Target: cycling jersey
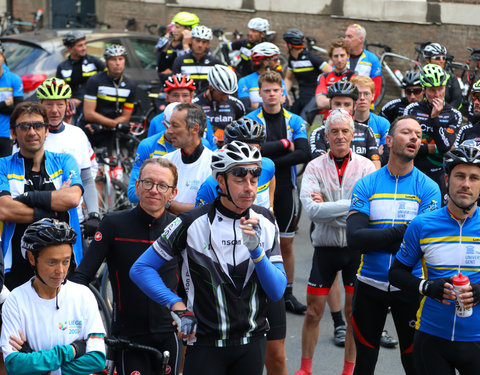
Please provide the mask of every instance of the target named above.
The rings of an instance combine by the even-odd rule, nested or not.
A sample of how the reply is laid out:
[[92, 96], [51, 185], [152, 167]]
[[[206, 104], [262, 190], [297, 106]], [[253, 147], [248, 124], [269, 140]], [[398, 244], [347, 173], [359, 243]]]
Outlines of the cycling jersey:
[[[322, 95], [326, 96], [328, 92], [328, 88], [333, 84], [338, 81], [350, 81], [355, 75], [355, 73], [347, 69], [346, 68], [343, 72], [339, 73], [334, 70], [330, 72], [321, 74], [318, 78], [318, 81], [315, 92], [315, 96]], [[324, 121], [328, 116], [331, 110], [326, 109], [324, 110], [319, 110], [318, 113], [324, 113]]]
[[449, 71], [450, 76], [447, 81], [446, 85], [445, 94], [445, 101], [449, 104], [456, 109], [460, 109], [462, 106], [463, 98], [461, 89], [457, 78], [455, 74]]
[[219, 102], [207, 99], [206, 92], [204, 92], [195, 97], [192, 103], [200, 105], [215, 130], [220, 129], [224, 130], [226, 126], [233, 122], [235, 120], [242, 118], [246, 113], [245, 107], [241, 101], [232, 95], [228, 95], [228, 99], [224, 102]]
[[[3, 69], [3, 73], [0, 77], [0, 137], [6, 138], [10, 138], [10, 123], [9, 125], [10, 114], [12, 113], [15, 106], [19, 102], [23, 100], [23, 84], [21, 79], [18, 75], [7, 70]], [[7, 106], [3, 103], [9, 96], [13, 96], [14, 100], [16, 97], [16, 102], [11, 106]], [[17, 100], [20, 98], [22, 100]]]
[[[257, 194], [255, 204], [269, 209], [271, 207], [270, 202], [270, 185], [275, 173], [275, 166], [272, 160], [262, 156], [262, 171], [259, 177], [258, 182]], [[197, 193], [195, 205], [198, 206], [213, 202], [218, 195], [218, 189], [217, 191], [218, 184], [217, 180], [212, 177], [214, 176], [209, 176], [201, 186]]]
[[219, 64], [223, 65], [222, 62], [217, 59], [209, 52], [207, 53], [199, 59], [194, 56], [193, 52], [189, 52], [177, 57], [174, 62], [172, 68], [172, 73], [174, 74], [181, 73], [186, 75], [193, 79], [194, 79], [196, 87], [196, 93], [199, 93], [205, 90], [208, 86], [207, 76], [209, 71], [214, 65]]
[[[64, 182], [71, 181], [71, 186], [79, 185], [83, 189], [77, 164], [71, 155], [62, 153], [52, 153], [46, 150], [39, 178], [40, 182], [36, 184], [30, 177], [32, 164], [31, 159], [24, 159], [19, 152], [8, 157], [0, 158], [0, 195], [11, 195], [13, 199], [27, 191], [40, 190], [59, 190]], [[3, 222], [1, 229], [1, 239], [5, 265], [5, 272], [9, 272], [12, 280], [6, 280], [9, 288], [20, 285], [30, 278], [33, 274], [30, 263], [21, 256], [20, 245], [20, 239], [28, 224], [10, 223]], [[76, 208], [72, 208], [65, 213], [59, 213], [62, 220], [67, 221], [77, 233], [81, 233]], [[82, 238], [78, 234], [76, 242], [73, 246], [76, 261], [80, 262], [82, 258]], [[14, 280], [12, 275], [15, 274]]]
[[252, 73], [253, 73], [253, 64], [251, 58], [251, 50], [255, 45], [247, 39], [235, 41], [228, 44], [228, 50], [230, 51], [239, 50], [240, 52], [241, 61], [240, 62], [235, 69], [237, 73], [240, 77], [244, 77]]
[[[370, 127], [364, 124], [359, 123], [355, 121], [354, 124], [354, 135], [350, 147], [354, 153], [365, 157], [371, 160], [380, 160], [377, 143], [375, 135]], [[310, 136], [310, 149], [312, 158], [315, 158], [329, 151], [330, 146], [325, 136], [325, 127], [323, 125], [313, 130]]]
[[104, 71], [106, 67], [104, 62], [98, 58], [87, 54], [86, 56], [79, 60], [72, 60], [71, 57], [59, 64], [56, 71], [56, 77], [64, 80], [68, 83], [72, 90], [72, 97], [82, 101], [85, 93], [85, 86], [89, 78], [100, 72]]
[[[387, 228], [398, 225], [407, 224], [416, 216], [424, 212], [433, 210], [440, 206], [440, 195], [437, 184], [415, 167], [409, 173], [399, 176], [392, 175], [389, 171], [387, 165], [374, 173], [360, 179], [353, 190], [350, 211], [356, 211], [365, 214], [369, 217], [369, 228]], [[368, 253], [362, 254], [362, 259], [357, 275], [358, 280], [384, 291], [399, 290], [388, 283], [388, 271], [395, 255], [381, 250], [383, 244], [378, 244], [378, 250], [370, 249]]]
[[463, 142], [467, 140], [471, 140], [480, 141], [480, 119], [476, 118], [477, 121], [473, 122], [475, 123], [470, 123], [461, 127], [458, 132], [454, 145], [454, 149], [460, 146]]
[[390, 127], [390, 123], [384, 118], [371, 112], [369, 117], [364, 124], [369, 126], [372, 130], [376, 138], [377, 146], [384, 145], [386, 144], [386, 137], [388, 133]]
[[405, 108], [410, 104], [405, 96], [401, 98], [398, 98], [390, 101], [383, 106], [381, 110], [380, 115], [387, 119], [392, 124], [395, 119], [404, 115]]
[[[363, 76], [367, 76], [373, 79], [374, 78], [382, 75], [382, 69], [380, 65], [378, 57], [373, 53], [365, 49], [364, 49], [359, 57], [357, 62], [353, 69], [356, 75]], [[347, 64], [347, 68], [350, 69], [350, 58]]]
[[[469, 278], [472, 283], [480, 283], [480, 246], [477, 240], [480, 227], [479, 207], [477, 208], [471, 217], [466, 217], [463, 223], [453, 217], [445, 206], [441, 210], [418, 216], [410, 224], [405, 233], [403, 243], [395, 258], [405, 265], [411, 267], [421, 259], [426, 279], [431, 280], [455, 276], [460, 272]], [[452, 341], [480, 341], [480, 305], [474, 305], [472, 317], [464, 318], [456, 317], [455, 304], [445, 305], [425, 296], [422, 300], [417, 316], [416, 329], [420, 331]]]
[[[262, 99], [259, 94], [259, 88], [258, 84], [259, 74], [255, 72], [249, 75], [244, 77], [239, 80], [238, 85], [238, 99], [244, 98], [248, 98], [250, 101], [250, 103], [263, 103]], [[283, 96], [287, 96], [286, 86], [283, 79], [282, 80]]]
[[[1, 344], [7, 372], [11, 374], [40, 374], [65, 375], [97, 373], [105, 368], [105, 351], [104, 338], [105, 332], [96, 300], [92, 293], [87, 287], [68, 281], [60, 287], [57, 298], [47, 299], [41, 298], [34, 289], [31, 280], [13, 290], [3, 305], [2, 312], [2, 321]], [[11, 335], [19, 337], [19, 330], [23, 333], [33, 351], [32, 353], [21, 353], [14, 349], [9, 342]], [[86, 340], [86, 354], [76, 359], [71, 344], [77, 340]]]
[[[195, 346], [227, 347], [245, 345], [263, 338], [268, 327], [266, 318], [267, 306], [267, 293], [273, 299], [279, 299], [283, 293], [286, 281], [280, 252], [278, 232], [273, 214], [264, 208], [254, 205], [241, 214], [235, 214], [224, 207], [219, 199], [211, 203], [183, 213], [168, 226], [160, 238], [146, 251], [132, 268], [130, 277], [148, 294], [155, 293], [157, 301], [171, 306], [182, 299], [170, 292], [156, 280], [151, 279], [156, 272], [150, 267], [142, 266], [152, 259], [157, 259], [154, 269], [178, 255], [182, 255], [182, 279], [187, 297], [186, 304], [198, 319], [195, 343], [188, 343]], [[250, 259], [256, 259], [258, 249], [251, 253], [242, 243], [242, 232], [239, 227], [240, 217], [258, 217], [261, 228], [260, 241], [265, 255], [260, 262], [255, 263]]]
[[183, 45], [181, 41], [174, 47], [170, 46], [172, 41], [165, 38], [160, 38], [156, 46], [157, 50], [157, 70], [159, 74], [168, 69], [172, 69], [173, 64], [177, 56], [181, 56], [191, 51], [190, 49], [186, 50], [183, 50]]
[[293, 73], [299, 86], [299, 97], [311, 97], [315, 95], [316, 84], [318, 76], [321, 74], [323, 69], [327, 64], [320, 56], [313, 52], [303, 49], [295, 60], [290, 54], [288, 61], [288, 70]]

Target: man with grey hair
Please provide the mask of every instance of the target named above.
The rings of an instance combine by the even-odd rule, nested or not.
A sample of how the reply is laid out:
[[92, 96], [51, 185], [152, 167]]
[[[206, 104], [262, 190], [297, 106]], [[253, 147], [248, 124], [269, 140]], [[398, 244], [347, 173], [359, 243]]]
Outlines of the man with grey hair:
[[331, 112], [325, 123], [326, 137], [330, 145], [330, 151], [311, 161], [307, 166], [303, 176], [300, 198], [306, 212], [315, 225], [311, 236], [314, 249], [311, 272], [307, 288], [307, 309], [302, 332], [302, 351], [301, 368], [294, 375], [305, 375], [312, 374], [311, 370], [313, 355], [318, 337], [319, 324], [323, 315], [329, 292], [339, 270], [341, 270], [345, 291], [345, 314], [347, 322], [347, 330], [345, 344], [345, 358], [343, 374], [352, 374], [356, 355], [351, 323], [351, 311], [356, 271], [360, 261], [360, 253], [347, 248], [346, 235], [346, 220], [353, 188], [358, 180], [376, 170], [372, 161], [351, 151], [350, 146], [354, 132], [354, 122], [350, 113], [343, 109], [338, 109]]
[[176, 106], [174, 111], [171, 116], [170, 125], [165, 133], [171, 143], [177, 150], [167, 154], [164, 157], [171, 161], [177, 168], [179, 173], [178, 186], [178, 193], [175, 199], [166, 207], [171, 213], [177, 214], [194, 208], [196, 196], [197, 192], [201, 185], [211, 173], [210, 165], [212, 152], [208, 149], [204, 147], [201, 141], [206, 124], [206, 115], [200, 106], [196, 104], [186, 103], [181, 103]]
[[368, 76], [375, 82], [375, 91], [374, 100], [376, 100], [380, 93], [382, 82], [382, 69], [379, 60], [376, 55], [369, 51], [364, 49], [364, 45], [366, 37], [366, 32], [365, 28], [357, 24], [353, 24], [347, 27], [345, 34], [345, 39], [349, 47], [350, 56], [347, 67], [352, 71], [354, 71], [357, 76]]

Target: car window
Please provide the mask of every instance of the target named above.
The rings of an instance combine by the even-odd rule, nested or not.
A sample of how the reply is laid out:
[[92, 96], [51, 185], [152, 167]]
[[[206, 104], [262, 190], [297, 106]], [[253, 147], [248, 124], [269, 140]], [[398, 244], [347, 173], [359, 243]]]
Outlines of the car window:
[[[118, 39], [110, 39], [108, 40], [99, 40], [91, 41], [87, 42], [87, 53], [91, 55], [95, 56], [103, 60], [104, 60], [103, 55], [106, 48], [113, 44], [121, 44], [120, 40]], [[127, 54], [126, 64], [126, 68], [130, 68], [131, 67], [131, 63], [129, 59]]]
[[129, 39], [134, 49], [141, 64], [142, 68], [147, 69], [155, 69], [156, 65], [156, 58], [154, 50], [156, 43], [154, 40], [139, 39], [135, 39], [131, 38], [133, 39]]
[[30, 64], [39, 58], [39, 56], [46, 54], [46, 52], [39, 48], [34, 47], [30, 45], [23, 44], [16, 42], [9, 42], [7, 41], [3, 43], [5, 48], [6, 52], [7, 63], [10, 69], [14, 70], [26, 64]]

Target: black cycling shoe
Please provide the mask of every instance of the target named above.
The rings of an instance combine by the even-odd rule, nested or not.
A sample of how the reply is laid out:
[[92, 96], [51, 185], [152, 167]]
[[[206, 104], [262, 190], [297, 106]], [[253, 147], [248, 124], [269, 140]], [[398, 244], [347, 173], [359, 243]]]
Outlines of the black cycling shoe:
[[345, 346], [346, 328], [346, 326], [345, 325], [342, 325], [335, 327], [334, 334], [334, 342], [336, 346], [343, 347]]
[[300, 314], [298, 315], [304, 314], [306, 310], [306, 306], [299, 302], [293, 294], [285, 294], [284, 297], [286, 309], [287, 310], [295, 314]]
[[386, 330], [383, 330], [381, 336], [380, 340], [380, 344], [382, 347], [389, 348], [395, 348], [398, 343], [398, 340], [390, 336]]

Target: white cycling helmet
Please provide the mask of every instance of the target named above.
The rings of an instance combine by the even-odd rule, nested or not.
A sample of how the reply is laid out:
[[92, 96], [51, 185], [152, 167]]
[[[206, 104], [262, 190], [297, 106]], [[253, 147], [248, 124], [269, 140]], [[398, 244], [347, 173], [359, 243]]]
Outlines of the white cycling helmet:
[[217, 64], [209, 70], [207, 77], [209, 84], [215, 89], [223, 93], [231, 95], [235, 93], [238, 89], [237, 76], [233, 70], [223, 65]]
[[254, 30], [258, 31], [262, 33], [267, 33], [269, 29], [269, 21], [263, 18], [252, 18], [249, 22], [248, 24], [248, 28]]
[[168, 129], [170, 125], [170, 122], [172, 114], [175, 108], [181, 102], [175, 102], [167, 105], [163, 113], [164, 113], [164, 117], [163, 121], [162, 121], [166, 129], [167, 128]]
[[254, 164], [258, 165], [260, 168], [262, 165], [262, 161], [260, 152], [258, 149], [243, 142], [237, 141], [233, 141], [225, 145], [220, 149], [217, 150], [213, 153], [211, 166], [212, 170], [212, 176], [216, 179], [218, 175], [227, 172], [231, 169], [239, 165]]
[[201, 25], [193, 28], [191, 32], [191, 37], [193, 38], [197, 38], [207, 40], [212, 40], [213, 36], [212, 30], [205, 26]]
[[251, 53], [251, 59], [253, 60], [254, 64], [259, 64], [259, 63], [262, 59], [275, 56], [280, 54], [280, 50], [279, 49], [275, 44], [268, 42], [262, 42], [252, 48]]
[[445, 56], [447, 55], [447, 51], [446, 47], [443, 46], [438, 43], [431, 43], [424, 48], [423, 52], [424, 58], [430, 58], [433, 56], [441, 55]]

